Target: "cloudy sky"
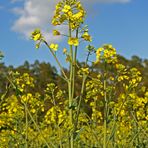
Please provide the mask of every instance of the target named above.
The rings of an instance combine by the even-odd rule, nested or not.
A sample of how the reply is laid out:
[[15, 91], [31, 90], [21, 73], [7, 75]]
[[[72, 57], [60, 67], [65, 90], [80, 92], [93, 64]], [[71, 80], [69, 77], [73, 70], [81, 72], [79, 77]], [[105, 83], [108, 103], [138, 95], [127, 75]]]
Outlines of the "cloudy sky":
[[[86, 24], [88, 24], [90, 33], [93, 37], [93, 41], [92, 43], [95, 47], [99, 47], [103, 44], [108, 43], [112, 44], [117, 50], [118, 53], [128, 58], [129, 58], [133, 55], [137, 55], [143, 58], [148, 58], [148, 45], [147, 47], [148, 39], [148, 0], [81, 0], [85, 7], [88, 15], [87, 14]], [[53, 28], [50, 24], [54, 9], [55, 5], [59, 0], [0, 0], [0, 50], [5, 54], [5, 58], [2, 60], [8, 65], [12, 65], [17, 66], [21, 64], [26, 60], [30, 61], [31, 63], [38, 59], [41, 61], [50, 61], [54, 66], [54, 61], [49, 52], [44, 46], [39, 50], [35, 50], [33, 41], [30, 40], [29, 37], [30, 32], [36, 28], [41, 28], [44, 34], [49, 42], [59, 42], [61, 47], [61, 51], [59, 51], [59, 55], [62, 53], [62, 49], [66, 41], [60, 38], [56, 38], [51, 35], [51, 32]], [[85, 56], [85, 52], [82, 52], [83, 49], [79, 49], [79, 57], [81, 61]], [[61, 26], [59, 29], [65, 33], [66, 28]], [[60, 60], [64, 63], [62, 59], [60, 55]]]

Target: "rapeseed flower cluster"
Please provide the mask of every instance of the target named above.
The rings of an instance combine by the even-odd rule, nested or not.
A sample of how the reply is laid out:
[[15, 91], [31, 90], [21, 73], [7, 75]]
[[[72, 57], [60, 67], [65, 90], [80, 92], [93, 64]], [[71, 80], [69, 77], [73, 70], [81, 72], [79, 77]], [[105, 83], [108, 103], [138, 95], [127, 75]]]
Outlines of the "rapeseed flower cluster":
[[64, 22], [68, 22], [68, 24], [72, 27], [70, 28], [75, 29], [80, 26], [81, 23], [83, 23], [85, 15], [86, 15], [86, 13], [82, 6], [80, 2], [75, 0], [70, 1], [66, 0], [67, 1], [62, 0], [64, 1], [60, 1], [56, 6], [56, 8], [54, 16], [52, 20], [52, 24], [56, 26], [56, 25], [60, 25], [64, 23]]
[[81, 68], [78, 72], [78, 74], [81, 78], [84, 74], [85, 75], [87, 76], [89, 73], [89, 68], [88, 67], [84, 68], [85, 67]]
[[117, 62], [117, 60], [116, 49], [111, 46], [113, 45], [106, 44], [108, 45], [104, 45], [103, 47], [97, 49], [96, 54], [96, 63], [103, 61], [107, 63], [107, 64], [111, 64], [112, 63], [113, 64]]
[[92, 41], [92, 37], [87, 33], [89, 32], [84, 32], [81, 37], [82, 38], [87, 41]]
[[31, 77], [30, 77], [28, 73], [24, 73], [23, 75], [19, 75], [21, 74], [17, 72], [16, 73], [12, 73], [13, 76], [16, 75], [18, 76], [14, 79], [13, 78], [14, 87], [17, 87], [17, 90], [21, 92], [25, 92], [27, 89], [27, 87], [34, 87], [34, 79]]

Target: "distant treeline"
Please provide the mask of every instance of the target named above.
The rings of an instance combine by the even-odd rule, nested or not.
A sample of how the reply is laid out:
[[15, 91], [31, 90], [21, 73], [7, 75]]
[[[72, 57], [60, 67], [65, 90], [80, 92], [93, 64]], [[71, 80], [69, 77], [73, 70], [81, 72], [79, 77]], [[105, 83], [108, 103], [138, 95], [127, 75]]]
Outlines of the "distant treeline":
[[[28, 73], [34, 78], [35, 82], [34, 92], [39, 92], [40, 94], [44, 94], [44, 90], [46, 87], [48, 83], [55, 83], [59, 87], [64, 90], [67, 90], [67, 85], [63, 79], [62, 80], [61, 76], [57, 70], [56, 67], [53, 66], [49, 63], [44, 62], [40, 62], [37, 60], [32, 64], [31, 64], [27, 61], [24, 62], [24, 64], [17, 67], [16, 68], [12, 66], [7, 66], [3, 63], [0, 63], [0, 95], [4, 93], [5, 93], [6, 89], [7, 86], [8, 88], [9, 82], [6, 76], [8, 76], [11, 71], [17, 71], [21, 74], [24, 73]], [[148, 87], [148, 59], [142, 59], [137, 56], [132, 56], [131, 59], [127, 59], [124, 57], [120, 55], [118, 55], [119, 62], [125, 65], [129, 68], [134, 67], [138, 69], [141, 73], [143, 78], [142, 81], [142, 85]], [[97, 73], [102, 71], [103, 64], [102, 66], [101, 62], [100, 64], [94, 65], [95, 64], [88, 65], [89, 68], [93, 76], [97, 75]], [[76, 88], [78, 91], [81, 87], [79, 82], [81, 81], [77, 80], [76, 81]], [[79, 63], [78, 61], [78, 65], [81, 67], [83, 67], [84, 63], [83, 62]], [[68, 76], [69, 73], [67, 69], [65, 68], [65, 72]], [[110, 72], [115, 72], [114, 69], [110, 69]]]

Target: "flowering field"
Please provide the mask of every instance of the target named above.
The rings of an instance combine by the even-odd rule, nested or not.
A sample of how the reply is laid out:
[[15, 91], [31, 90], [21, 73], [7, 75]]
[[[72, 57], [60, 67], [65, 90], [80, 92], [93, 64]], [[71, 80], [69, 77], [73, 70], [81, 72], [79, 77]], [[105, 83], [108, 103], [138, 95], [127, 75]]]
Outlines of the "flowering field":
[[[147, 88], [143, 82], [141, 72], [136, 68], [127, 66], [121, 63], [114, 47], [109, 44], [102, 45], [102, 47], [97, 48], [91, 45], [92, 38], [89, 33], [88, 26], [84, 24], [86, 13], [80, 2], [76, 0], [61, 0], [56, 6], [56, 7], [52, 21], [53, 26], [66, 25], [68, 34], [63, 34], [57, 30], [53, 30], [53, 35], [66, 37], [69, 48], [63, 48], [63, 55], [66, 62], [69, 63], [69, 69], [67, 73], [57, 56], [59, 48], [58, 44], [47, 42], [40, 29], [35, 29], [30, 38], [36, 42], [36, 48], [40, 48], [40, 44], [45, 44], [59, 66], [61, 72], [60, 76], [66, 86], [66, 90], [61, 89], [57, 84], [52, 83], [48, 83], [42, 94], [41, 92], [34, 91], [36, 80], [28, 73], [20, 73], [16, 71], [11, 71], [7, 74], [3, 73], [4, 76], [9, 83], [4, 93], [0, 95], [0, 148], [83, 148], [146, 148], [148, 144], [148, 92]], [[79, 43], [88, 42], [86, 60], [80, 65], [77, 58], [77, 51], [79, 47]], [[93, 54], [97, 57], [92, 63], [93, 66], [101, 66], [101, 70], [96, 72], [88, 65], [89, 58]], [[76, 83], [78, 80], [80, 87], [78, 90]], [[1, 59], [2, 61], [2, 55], [0, 55]]]

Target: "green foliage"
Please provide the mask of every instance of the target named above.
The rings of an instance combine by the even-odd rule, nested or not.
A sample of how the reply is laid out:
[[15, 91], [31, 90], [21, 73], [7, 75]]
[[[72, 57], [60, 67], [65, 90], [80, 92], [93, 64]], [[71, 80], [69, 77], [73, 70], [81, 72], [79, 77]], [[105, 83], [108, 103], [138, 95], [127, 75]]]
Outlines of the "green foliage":
[[0, 50], [0, 59], [1, 61], [4, 56], [2, 52]]
[[[19, 73], [10, 73], [9, 78], [15, 92], [9, 96], [3, 95], [1, 96], [0, 119], [0, 133], [1, 147], [25, 147], [27, 142], [28, 147], [47, 147], [69, 147], [69, 135], [74, 127], [69, 122], [68, 114], [69, 112], [67, 95], [53, 83], [49, 83], [44, 91], [44, 96], [37, 92], [32, 92], [27, 87], [35, 87], [33, 78], [32, 78], [27, 74], [20, 75]], [[107, 89], [106, 87], [108, 101], [107, 138], [107, 145], [110, 147], [133, 147], [137, 146], [144, 147], [147, 145], [147, 116], [148, 112], [147, 108], [148, 100], [148, 93], [146, 87], [140, 87], [140, 83], [138, 81], [138, 85], [130, 85], [131, 81], [126, 81], [118, 79], [123, 74], [120, 67], [120, 74], [115, 78], [107, 75]], [[103, 75], [99, 75], [87, 81], [86, 86], [86, 95], [82, 96], [84, 101], [81, 109], [78, 121], [78, 127], [75, 136], [75, 147], [102, 147], [103, 143], [103, 139], [102, 135], [104, 126], [103, 127], [104, 114], [103, 116], [104, 104], [104, 100]], [[130, 80], [135, 79], [135, 69], [130, 69], [127, 74]], [[118, 88], [121, 84], [122, 91], [117, 93]], [[86, 105], [90, 112], [85, 111], [84, 105]], [[26, 116], [28, 122], [26, 126]]]

